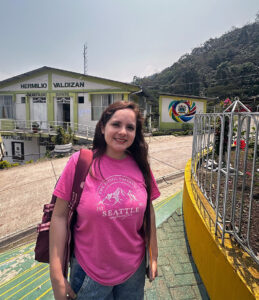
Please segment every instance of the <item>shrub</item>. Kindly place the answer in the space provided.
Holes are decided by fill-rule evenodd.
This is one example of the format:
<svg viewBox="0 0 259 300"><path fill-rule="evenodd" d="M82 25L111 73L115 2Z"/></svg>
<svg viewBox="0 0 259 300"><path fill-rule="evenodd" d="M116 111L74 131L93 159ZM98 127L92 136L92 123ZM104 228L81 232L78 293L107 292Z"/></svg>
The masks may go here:
<svg viewBox="0 0 259 300"><path fill-rule="evenodd" d="M183 131L187 131L192 130L192 125L189 123L183 123L182 125L182 129Z"/></svg>
<svg viewBox="0 0 259 300"><path fill-rule="evenodd" d="M32 160L28 160L30 161L26 161L25 164L29 164L35 162Z"/></svg>
<svg viewBox="0 0 259 300"><path fill-rule="evenodd" d="M67 144L71 142L73 142L74 136L74 135L70 126L67 133L64 128L60 126L56 128L56 135L51 138L51 140L54 144L58 145L62 145Z"/></svg>
<svg viewBox="0 0 259 300"><path fill-rule="evenodd" d="M155 136L160 136L165 135L165 133L161 131L155 131L157 132L153 132L152 135Z"/></svg>
<svg viewBox="0 0 259 300"><path fill-rule="evenodd" d="M4 161L0 161L0 169L7 169L13 167L19 166L21 164L19 163L11 163L7 161L3 160Z"/></svg>
<svg viewBox="0 0 259 300"><path fill-rule="evenodd" d="M15 167L21 165L18 163L15 163L11 164L11 167Z"/></svg>
<svg viewBox="0 0 259 300"><path fill-rule="evenodd" d="M9 168L11 167L11 163L7 162L9 161L2 160L4 161L0 161L0 169L4 169Z"/></svg>

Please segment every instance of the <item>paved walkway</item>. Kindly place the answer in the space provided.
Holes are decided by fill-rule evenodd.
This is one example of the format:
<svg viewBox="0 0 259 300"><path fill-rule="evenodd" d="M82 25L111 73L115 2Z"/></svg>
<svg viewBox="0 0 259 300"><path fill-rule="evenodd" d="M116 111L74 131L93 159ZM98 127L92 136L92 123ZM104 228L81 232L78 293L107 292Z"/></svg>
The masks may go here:
<svg viewBox="0 0 259 300"><path fill-rule="evenodd" d="M158 267L158 277L155 281L151 283L146 279L145 294L145 300L167 300L172 299L176 300L191 299L209 299L208 295L200 277L198 271L192 258L185 231L182 212L182 208L180 207L164 222L161 224L157 230L159 250Z"/></svg>

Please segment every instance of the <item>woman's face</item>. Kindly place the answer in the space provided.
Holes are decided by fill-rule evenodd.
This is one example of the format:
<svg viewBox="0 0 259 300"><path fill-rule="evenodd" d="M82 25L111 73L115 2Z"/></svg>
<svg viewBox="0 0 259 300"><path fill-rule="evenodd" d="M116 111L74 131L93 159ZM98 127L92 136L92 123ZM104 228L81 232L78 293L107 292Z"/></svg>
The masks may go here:
<svg viewBox="0 0 259 300"><path fill-rule="evenodd" d="M125 157L125 153L126 149L130 147L134 141L136 133L136 116L135 112L131 109L120 109L122 110L117 110L106 124L104 128L102 128L102 132L104 135L105 140L107 144L106 149L106 154L112 158L121 159Z"/></svg>

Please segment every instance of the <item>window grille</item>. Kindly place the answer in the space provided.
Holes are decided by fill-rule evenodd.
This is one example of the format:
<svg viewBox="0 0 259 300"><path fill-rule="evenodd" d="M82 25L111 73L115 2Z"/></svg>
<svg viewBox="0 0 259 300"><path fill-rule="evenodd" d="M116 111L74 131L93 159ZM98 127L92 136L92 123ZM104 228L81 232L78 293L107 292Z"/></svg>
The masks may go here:
<svg viewBox="0 0 259 300"><path fill-rule="evenodd" d="M56 100L57 98L57 103L70 104L70 97L57 97Z"/></svg>
<svg viewBox="0 0 259 300"><path fill-rule="evenodd" d="M46 98L44 97L33 97L33 103L46 103Z"/></svg>

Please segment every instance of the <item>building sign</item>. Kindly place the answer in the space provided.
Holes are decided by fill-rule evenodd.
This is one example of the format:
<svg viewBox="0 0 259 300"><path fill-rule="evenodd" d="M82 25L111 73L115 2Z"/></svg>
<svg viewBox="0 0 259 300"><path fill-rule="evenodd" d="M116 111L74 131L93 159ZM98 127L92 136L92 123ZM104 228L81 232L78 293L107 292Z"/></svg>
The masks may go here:
<svg viewBox="0 0 259 300"><path fill-rule="evenodd" d="M84 88L85 86L85 82L79 82L73 81L71 82L53 82L53 88ZM44 89L48 88L48 84L46 83L22 83L21 85L20 83L20 88L23 89Z"/></svg>
<svg viewBox="0 0 259 300"><path fill-rule="evenodd" d="M47 83L24 83L20 84L21 89L39 89L44 88L44 89L48 87Z"/></svg>
<svg viewBox="0 0 259 300"><path fill-rule="evenodd" d="M190 121L194 116L196 112L196 104L194 101L186 100L182 100L176 101L178 100L174 101L171 101L168 107L168 111L170 118L172 118L175 122L179 122L181 123Z"/></svg>
<svg viewBox="0 0 259 300"><path fill-rule="evenodd" d="M32 141L32 137L24 136L26 135L21 136L17 136L13 135L14 136L10 135L2 135L2 138L7 140L8 139L13 140L28 141Z"/></svg>
<svg viewBox="0 0 259 300"><path fill-rule="evenodd" d="M53 87L56 88L76 88L85 87L85 82L53 82Z"/></svg>

